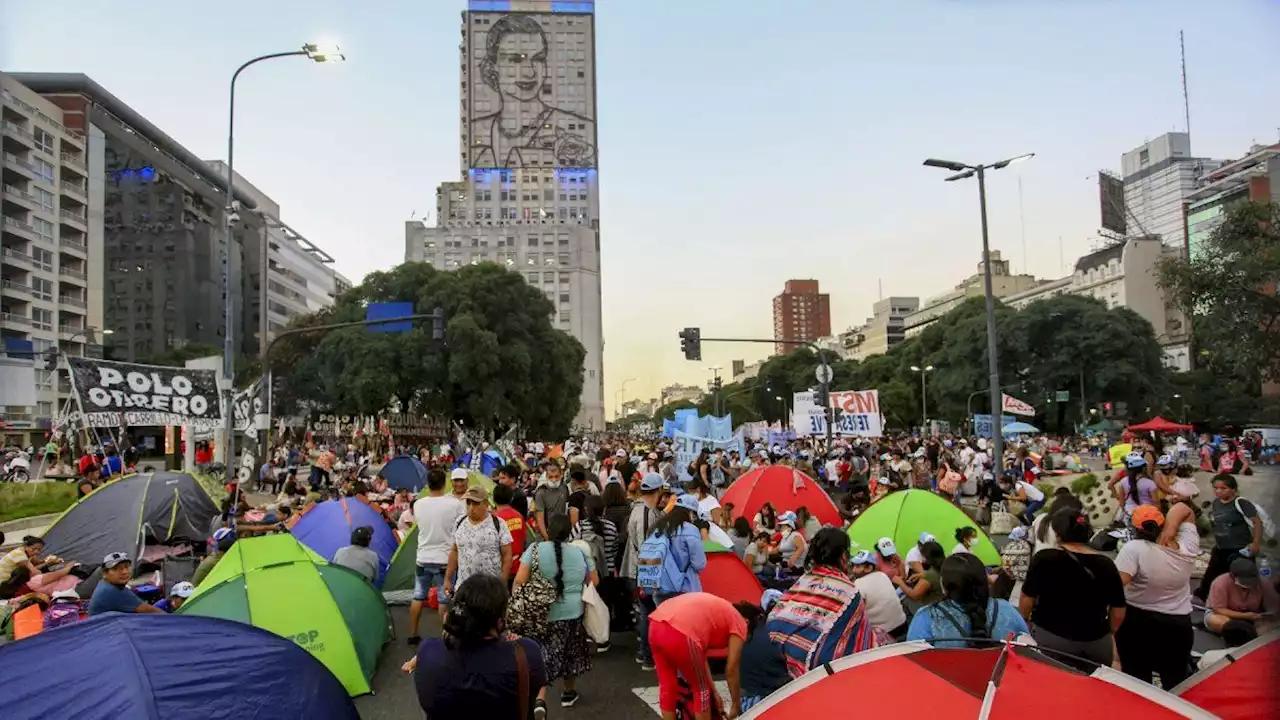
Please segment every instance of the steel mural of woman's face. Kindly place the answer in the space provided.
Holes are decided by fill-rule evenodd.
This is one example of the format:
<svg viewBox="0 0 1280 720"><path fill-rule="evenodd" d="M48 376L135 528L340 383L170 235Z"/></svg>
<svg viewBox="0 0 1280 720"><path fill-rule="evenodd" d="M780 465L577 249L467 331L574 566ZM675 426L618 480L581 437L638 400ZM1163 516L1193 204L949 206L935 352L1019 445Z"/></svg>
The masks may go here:
<svg viewBox="0 0 1280 720"><path fill-rule="evenodd" d="M540 34L533 36L535 44L540 44L541 48L535 52L530 53L521 49L521 42L529 39L529 35L519 34L507 34L499 40L495 66L500 87L494 88L503 95L505 100L509 98L522 102L538 100L546 79L546 39ZM514 73L506 72L514 69Z"/></svg>

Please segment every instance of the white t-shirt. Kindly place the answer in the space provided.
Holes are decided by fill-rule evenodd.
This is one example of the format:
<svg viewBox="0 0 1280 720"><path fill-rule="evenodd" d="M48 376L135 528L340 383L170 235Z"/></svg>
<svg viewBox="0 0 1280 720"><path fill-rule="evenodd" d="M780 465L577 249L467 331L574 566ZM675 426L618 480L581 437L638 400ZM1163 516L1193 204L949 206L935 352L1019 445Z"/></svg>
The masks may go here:
<svg viewBox="0 0 1280 720"><path fill-rule="evenodd" d="M710 540L722 545L727 549L734 549L732 540L726 532L720 527L714 523L709 525L708 536Z"/></svg>
<svg viewBox="0 0 1280 720"><path fill-rule="evenodd" d="M416 564L421 565L429 563L446 564L453 544L454 529L458 519L466 514L464 503L448 493L441 496L424 496L413 503L413 514L418 526L418 546L416 556Z"/></svg>
<svg viewBox="0 0 1280 720"><path fill-rule="evenodd" d="M1033 555L1047 549L1056 549L1059 545L1057 536L1051 527L1046 530L1046 539L1043 541L1038 540L1041 527L1049 522L1049 516L1046 512L1035 516L1029 532L1029 536L1032 540L1033 544Z"/></svg>
<svg viewBox="0 0 1280 720"><path fill-rule="evenodd" d="M895 586L888 576L878 570L857 579L853 582L866 602L866 618L875 627L890 633L905 623L907 618Z"/></svg>
<svg viewBox="0 0 1280 720"><path fill-rule="evenodd" d="M954 555L962 553L967 554L972 554L970 550L962 543L958 543L952 550L950 554Z"/></svg>
<svg viewBox="0 0 1280 720"><path fill-rule="evenodd" d="M923 564L924 559L919 544L911 547L906 556L905 561L908 568L914 563L918 563Z"/></svg>
<svg viewBox="0 0 1280 720"><path fill-rule="evenodd" d="M1044 492L1029 483L1020 480L1016 482L1016 487L1022 489L1026 496L1029 502L1043 501L1046 498Z"/></svg>
<svg viewBox="0 0 1280 720"><path fill-rule="evenodd" d="M717 499L709 493L707 496L698 501L700 513L705 513L710 514L713 510L721 507L721 505Z"/></svg>
<svg viewBox="0 0 1280 720"><path fill-rule="evenodd" d="M1118 571L1132 576L1132 580L1125 588L1125 595L1128 603L1140 609L1171 615L1189 615L1192 609L1190 583L1190 575L1195 560L1178 552L1144 540L1132 540L1125 544L1116 558L1115 564Z"/></svg>

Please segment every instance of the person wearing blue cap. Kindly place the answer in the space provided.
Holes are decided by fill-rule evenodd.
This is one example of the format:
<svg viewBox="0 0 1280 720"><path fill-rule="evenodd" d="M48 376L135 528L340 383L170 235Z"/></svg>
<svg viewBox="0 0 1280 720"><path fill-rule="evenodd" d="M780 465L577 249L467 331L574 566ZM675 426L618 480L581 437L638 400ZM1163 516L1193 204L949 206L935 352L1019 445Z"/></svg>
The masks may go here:
<svg viewBox="0 0 1280 720"><path fill-rule="evenodd" d="M643 669L650 670L654 667L648 640L648 616L655 607L653 598L638 592L636 583L638 563L637 559L641 546L663 516L663 511L659 506L665 483L663 476L655 472L648 472L643 475L640 482L640 498L633 502L626 525L626 538L622 560L621 576L626 584L631 597L635 598L636 628L638 643L636 659Z"/></svg>
<svg viewBox="0 0 1280 720"><path fill-rule="evenodd" d="M646 587L646 592L653 596L657 605L676 595L688 592L701 592L699 574L706 566L706 556L701 533L694 523L698 516L699 507L696 495L686 494L678 497L670 511L651 528L637 556L639 583L641 571L656 564L660 567L655 578L657 584Z"/></svg>

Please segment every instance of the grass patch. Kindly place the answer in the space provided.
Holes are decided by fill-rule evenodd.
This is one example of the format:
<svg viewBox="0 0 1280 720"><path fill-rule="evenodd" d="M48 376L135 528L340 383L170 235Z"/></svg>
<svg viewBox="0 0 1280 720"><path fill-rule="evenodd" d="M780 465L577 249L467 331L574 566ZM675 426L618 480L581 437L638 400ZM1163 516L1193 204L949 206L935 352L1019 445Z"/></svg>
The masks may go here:
<svg viewBox="0 0 1280 720"><path fill-rule="evenodd" d="M25 484L0 484L0 522L53 513L61 512L75 502L77 493L76 484L61 482L44 482Z"/></svg>
<svg viewBox="0 0 1280 720"><path fill-rule="evenodd" d="M1077 497L1082 497L1093 490L1099 483L1098 479L1093 473L1088 473L1079 477L1072 481L1070 486L1073 494Z"/></svg>

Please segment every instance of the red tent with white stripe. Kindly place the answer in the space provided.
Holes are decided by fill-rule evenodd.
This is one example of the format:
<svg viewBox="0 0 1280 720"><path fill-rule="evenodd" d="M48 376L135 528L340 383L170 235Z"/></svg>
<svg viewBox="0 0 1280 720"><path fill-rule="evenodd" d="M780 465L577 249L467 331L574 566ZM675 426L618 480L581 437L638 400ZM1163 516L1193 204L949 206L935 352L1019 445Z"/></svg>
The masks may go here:
<svg viewBox="0 0 1280 720"><path fill-rule="evenodd" d="M1232 649L1220 660L1189 678L1172 690L1174 694L1225 720L1264 720L1280 718L1280 630L1275 630L1241 647Z"/></svg>

